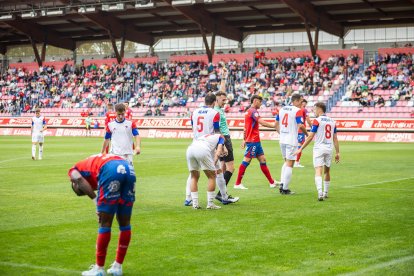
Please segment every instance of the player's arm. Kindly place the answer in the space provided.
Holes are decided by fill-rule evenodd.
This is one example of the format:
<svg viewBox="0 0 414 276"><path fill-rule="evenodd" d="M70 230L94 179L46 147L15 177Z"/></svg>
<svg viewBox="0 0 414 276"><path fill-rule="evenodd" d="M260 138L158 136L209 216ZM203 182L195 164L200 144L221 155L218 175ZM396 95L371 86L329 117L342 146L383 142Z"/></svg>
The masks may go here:
<svg viewBox="0 0 414 276"><path fill-rule="evenodd" d="M299 129L301 129L303 133L307 136L309 135L307 131L305 126L304 125L302 120L303 116L303 110L298 110L300 111L297 111L295 119L297 124L298 124Z"/></svg>
<svg viewBox="0 0 414 276"><path fill-rule="evenodd" d="M307 115L306 116L306 122L308 126L311 126L312 124L310 117Z"/></svg>
<svg viewBox="0 0 414 276"><path fill-rule="evenodd" d="M82 176L78 170L74 169L73 169L70 174L71 181L77 188L77 189L82 192L79 193L75 190L74 190L77 195L80 196L85 194L89 196L92 200L93 199L97 196L96 195L92 188L86 179L83 177Z"/></svg>
<svg viewBox="0 0 414 276"><path fill-rule="evenodd" d="M305 141L301 147L293 154L296 155L302 152L302 150L308 146L313 139L315 135L315 132L311 132L307 137Z"/></svg>
<svg viewBox="0 0 414 276"><path fill-rule="evenodd" d="M227 75L228 71L227 68L223 67L223 69L221 79L220 87L219 91L222 92L226 92Z"/></svg>
<svg viewBox="0 0 414 276"><path fill-rule="evenodd" d="M338 163L340 161L339 144L338 137L337 139L336 126L334 130L333 140L336 153L335 158L336 163Z"/></svg>
<svg viewBox="0 0 414 276"><path fill-rule="evenodd" d="M31 129L31 136L33 134L33 130L34 122L32 118Z"/></svg>
<svg viewBox="0 0 414 276"><path fill-rule="evenodd" d="M134 122L132 125L132 133L135 138L135 145L134 154L138 155L139 154L141 153L141 138L139 134L138 128L136 126Z"/></svg>
<svg viewBox="0 0 414 276"><path fill-rule="evenodd" d="M301 129L304 134L309 137L309 134L304 124L299 124L298 127L299 125L299 129Z"/></svg>
<svg viewBox="0 0 414 276"><path fill-rule="evenodd" d="M276 127L275 123L274 122L272 123L266 121L262 118L259 118L258 121L259 124L266 127L275 129Z"/></svg>
<svg viewBox="0 0 414 276"><path fill-rule="evenodd" d="M44 118L43 121L43 125L42 132L46 130L47 128L46 120Z"/></svg>
<svg viewBox="0 0 414 276"><path fill-rule="evenodd" d="M106 150L109 145L112 134L110 131L108 126L107 125L106 130L105 138L104 140L101 151L101 154L105 154L106 152Z"/></svg>
<svg viewBox="0 0 414 276"><path fill-rule="evenodd" d="M219 157L223 155L224 151L224 142L225 140L223 136L221 135L220 135L217 146L214 158L214 163L216 164L219 159Z"/></svg>
<svg viewBox="0 0 414 276"><path fill-rule="evenodd" d="M280 126L279 119L280 121L279 115L278 113L275 117L275 129L280 135Z"/></svg>
<svg viewBox="0 0 414 276"><path fill-rule="evenodd" d="M220 129L220 114L221 113L217 112L213 119L214 134L221 134Z"/></svg>

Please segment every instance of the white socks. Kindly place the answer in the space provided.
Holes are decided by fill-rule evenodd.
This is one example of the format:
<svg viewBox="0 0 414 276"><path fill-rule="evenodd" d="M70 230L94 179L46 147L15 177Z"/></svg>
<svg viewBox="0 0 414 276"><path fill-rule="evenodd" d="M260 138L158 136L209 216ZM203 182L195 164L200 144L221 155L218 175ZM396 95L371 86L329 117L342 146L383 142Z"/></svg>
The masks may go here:
<svg viewBox="0 0 414 276"><path fill-rule="evenodd" d="M193 201L193 207L195 207L199 206L198 196L198 192L191 192L191 197Z"/></svg>
<svg viewBox="0 0 414 276"><path fill-rule="evenodd" d="M43 151L43 145L39 145L39 159L42 159Z"/></svg>
<svg viewBox="0 0 414 276"><path fill-rule="evenodd" d="M191 200L191 172L190 175L188 177L186 187L186 200Z"/></svg>
<svg viewBox="0 0 414 276"><path fill-rule="evenodd" d="M220 191L222 198L227 199L226 184L223 173L219 174L217 174L216 179L216 183Z"/></svg>
<svg viewBox="0 0 414 276"><path fill-rule="evenodd" d="M32 144L32 157L34 157L35 159L36 155L36 144Z"/></svg>
<svg viewBox="0 0 414 276"><path fill-rule="evenodd" d="M330 181L324 181L324 193L327 194L328 194L329 186L330 185Z"/></svg>
<svg viewBox="0 0 414 276"><path fill-rule="evenodd" d="M322 194L322 177L320 176L315 176L315 184L318 192L318 196L322 196L323 192Z"/></svg>
<svg viewBox="0 0 414 276"><path fill-rule="evenodd" d="M283 163L282 170L281 168L281 173L280 182L282 183L286 182L284 180L284 173L286 165L286 163Z"/></svg>
<svg viewBox="0 0 414 276"><path fill-rule="evenodd" d="M207 194L207 198L208 202L207 206L209 206L213 205L213 202L215 198L215 191L211 192L208 191Z"/></svg>
<svg viewBox="0 0 414 276"><path fill-rule="evenodd" d="M288 166L283 165L285 166L283 170L284 171L283 176L284 174L283 181L283 189L286 190L288 189L289 184L291 180L292 174L292 168Z"/></svg>

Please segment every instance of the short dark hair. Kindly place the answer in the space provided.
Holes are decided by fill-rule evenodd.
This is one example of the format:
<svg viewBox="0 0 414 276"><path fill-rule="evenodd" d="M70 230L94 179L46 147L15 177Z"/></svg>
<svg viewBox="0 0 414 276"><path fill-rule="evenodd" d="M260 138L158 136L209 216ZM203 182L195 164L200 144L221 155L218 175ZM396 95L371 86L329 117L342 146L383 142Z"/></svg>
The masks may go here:
<svg viewBox="0 0 414 276"><path fill-rule="evenodd" d="M115 111L118 112L125 112L125 105L123 103L119 103L115 105Z"/></svg>
<svg viewBox="0 0 414 276"><path fill-rule="evenodd" d="M225 92L221 91L220 91L216 93L216 97L223 96L227 96L227 94Z"/></svg>
<svg viewBox="0 0 414 276"><path fill-rule="evenodd" d="M305 99L304 100L303 98L302 103L304 102L307 103L309 102Z"/></svg>
<svg viewBox="0 0 414 276"><path fill-rule="evenodd" d="M216 99L216 95L215 95L212 93L208 93L205 98L205 105L209 106L215 103Z"/></svg>
<svg viewBox="0 0 414 276"><path fill-rule="evenodd" d="M253 95L250 100L250 101L252 104L254 100L257 99L261 101L263 101L263 98L261 96L257 95Z"/></svg>
<svg viewBox="0 0 414 276"><path fill-rule="evenodd" d="M324 113L326 112L326 104L322 102L317 102L315 105L315 107L321 108Z"/></svg>
<svg viewBox="0 0 414 276"><path fill-rule="evenodd" d="M303 96L298 93L294 93L293 95L292 93L291 100L292 102L300 100L302 97Z"/></svg>

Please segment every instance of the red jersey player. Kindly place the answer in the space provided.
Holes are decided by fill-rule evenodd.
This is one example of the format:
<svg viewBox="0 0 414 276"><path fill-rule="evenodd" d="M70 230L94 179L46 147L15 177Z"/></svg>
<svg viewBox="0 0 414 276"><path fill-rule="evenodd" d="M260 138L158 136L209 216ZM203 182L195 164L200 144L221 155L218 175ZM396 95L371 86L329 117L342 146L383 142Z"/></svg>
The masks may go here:
<svg viewBox="0 0 414 276"><path fill-rule="evenodd" d="M109 123L113 121L114 121L117 116L117 113L115 112L113 103L108 103L107 106L107 111L105 115L105 129L107 129ZM110 152L109 151L109 144L106 149L106 153Z"/></svg>
<svg viewBox="0 0 414 276"><path fill-rule="evenodd" d="M108 245L110 241L111 233L111 227L114 216L116 215L120 230L118 246L116 256L116 260L107 272L116 275L122 275L122 264L124 260L131 237L131 231L130 220L133 206L135 199L135 185L136 179L133 166L129 165L128 161L120 157L113 155L106 155L98 154L78 162L70 169L68 173L72 186L73 191L79 196L87 195L92 199L97 199L97 213L99 217L99 228L96 246L96 264L92 266L89 271L84 271L81 275L105 275L104 267ZM94 193L97 189L97 195Z"/></svg>
<svg viewBox="0 0 414 276"><path fill-rule="evenodd" d="M303 113L302 118L303 125L304 125L306 129L306 123L308 123L308 125L311 125L311 121L309 117L307 109L306 110L307 100L305 99L303 99L301 105L301 109ZM305 134L299 127L298 132L298 148L300 148L304 142L305 140ZM294 167L305 167L300 164L301 153L299 153L296 158L296 163L295 161Z"/></svg>
<svg viewBox="0 0 414 276"><path fill-rule="evenodd" d="M270 123L261 118L257 110L261 107L262 101L262 97L254 94L251 98L251 106L245 114L244 131L244 140L242 144L242 148L246 148L243 160L239 168L238 176L236 182L234 186L235 189L247 189L241 182L244 175L245 171L253 158L257 158L260 163L261 170L268 180L271 188L276 187L276 183L272 177L266 163L266 159L264 153L260 140L259 124L266 127L273 128L275 127L275 124Z"/></svg>
<svg viewBox="0 0 414 276"><path fill-rule="evenodd" d="M132 115L132 110L133 109L129 108L129 102L127 101L124 102L126 112L125 113L125 118L130 121L132 121L133 113Z"/></svg>

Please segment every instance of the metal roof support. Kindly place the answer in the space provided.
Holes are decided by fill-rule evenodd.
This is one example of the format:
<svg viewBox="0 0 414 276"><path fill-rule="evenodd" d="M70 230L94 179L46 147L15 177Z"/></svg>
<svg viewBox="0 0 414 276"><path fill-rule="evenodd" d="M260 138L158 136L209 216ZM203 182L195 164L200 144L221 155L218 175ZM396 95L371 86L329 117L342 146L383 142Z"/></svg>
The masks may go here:
<svg viewBox="0 0 414 276"><path fill-rule="evenodd" d="M215 40L216 34L214 33L212 34L210 46L209 46L205 30L200 26L200 30L203 40L206 49L206 53L208 58L208 62L211 63L212 63L215 49Z"/></svg>
<svg viewBox="0 0 414 276"><path fill-rule="evenodd" d="M312 55L313 58L316 54L317 49L316 49L314 44L312 38L310 27L308 23L308 22L305 21L305 27L309 43L310 48Z"/></svg>
<svg viewBox="0 0 414 276"><path fill-rule="evenodd" d="M35 58L37 62L39 67L42 66L42 60L40 54L39 56L39 52L36 46L36 44L34 40L33 41L32 37L29 37L30 42L32 46L34 52Z"/></svg>
<svg viewBox="0 0 414 276"><path fill-rule="evenodd" d="M119 65L122 61L122 58L119 52L117 47L115 38L113 37L112 33L109 32L109 35L112 46L118 63Z"/></svg>
<svg viewBox="0 0 414 276"><path fill-rule="evenodd" d="M1 44L0 45L0 54L5 55L6 55L7 49L7 47L5 45Z"/></svg>

